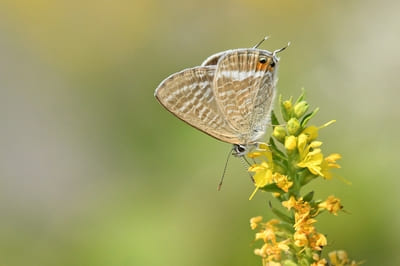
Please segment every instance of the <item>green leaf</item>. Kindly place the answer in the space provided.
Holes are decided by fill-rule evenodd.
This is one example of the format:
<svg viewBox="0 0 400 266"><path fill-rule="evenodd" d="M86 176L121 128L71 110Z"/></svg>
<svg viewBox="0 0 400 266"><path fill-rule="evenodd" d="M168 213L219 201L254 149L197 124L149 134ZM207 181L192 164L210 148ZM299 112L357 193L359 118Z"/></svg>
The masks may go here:
<svg viewBox="0 0 400 266"><path fill-rule="evenodd" d="M284 161L280 158L276 157L275 158L273 154L273 157L274 171L276 171L282 174L287 174L288 164L287 166L287 161Z"/></svg>
<svg viewBox="0 0 400 266"><path fill-rule="evenodd" d="M285 160L287 160L287 156L277 147L272 137L270 137L269 142L271 148L273 152L273 156L274 154L276 155L282 159Z"/></svg>
<svg viewBox="0 0 400 266"><path fill-rule="evenodd" d="M317 108L316 108L310 113L309 113L303 117L302 121L301 121L300 125L304 128L312 117L314 117L319 110L318 106Z"/></svg>
<svg viewBox="0 0 400 266"><path fill-rule="evenodd" d="M314 191L312 191L310 192L303 197L303 200L309 202L313 199L314 193Z"/></svg>
<svg viewBox="0 0 400 266"><path fill-rule="evenodd" d="M290 224L294 224L294 220L290 217L285 214L272 206L272 205L269 201L269 205L273 213L279 218L283 221L288 223Z"/></svg>
<svg viewBox="0 0 400 266"><path fill-rule="evenodd" d="M303 186L307 184L314 179L318 177L318 176L313 174L307 169L305 169L305 170L300 177L300 182L301 186Z"/></svg>
<svg viewBox="0 0 400 266"><path fill-rule="evenodd" d="M278 120L274 111L272 109L271 116L271 120L272 126L275 126L280 124Z"/></svg>
<svg viewBox="0 0 400 266"><path fill-rule="evenodd" d="M282 193L283 191L274 183L270 184L269 184L263 187L261 187L258 189L268 192L273 192Z"/></svg>
<svg viewBox="0 0 400 266"><path fill-rule="evenodd" d="M300 90L302 91L300 95L296 101L294 105L295 105L303 100L304 100L305 96L305 91L304 87Z"/></svg>
<svg viewBox="0 0 400 266"><path fill-rule="evenodd" d="M293 234L295 231L295 230L291 224L285 223L281 223L276 225L274 225L278 228L282 231L283 231L289 234Z"/></svg>
<svg viewBox="0 0 400 266"><path fill-rule="evenodd" d="M290 260L287 260L283 261L283 266L298 266L298 264Z"/></svg>

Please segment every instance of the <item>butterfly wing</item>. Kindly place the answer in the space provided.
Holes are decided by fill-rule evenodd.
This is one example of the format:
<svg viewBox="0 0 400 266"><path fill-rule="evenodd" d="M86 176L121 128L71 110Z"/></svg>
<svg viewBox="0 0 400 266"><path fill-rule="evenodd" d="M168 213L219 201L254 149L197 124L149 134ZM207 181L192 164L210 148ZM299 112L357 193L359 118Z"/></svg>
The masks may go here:
<svg viewBox="0 0 400 266"><path fill-rule="evenodd" d="M240 143L234 131L226 121L225 118L220 111L215 99L212 87L216 68L215 66L205 66L190 68L174 74L165 79L158 87L155 92L155 96L160 103L168 110L183 121L217 139L230 143Z"/></svg>
<svg viewBox="0 0 400 266"><path fill-rule="evenodd" d="M219 108L227 121L237 133L242 144L254 142L260 138L265 133L266 125L269 121L269 117L275 92L275 82L276 66L270 64L274 60L271 53L267 51L258 49L239 49L228 51L219 58L213 84L214 94ZM205 62L213 62L212 58Z"/></svg>
<svg viewBox="0 0 400 266"><path fill-rule="evenodd" d="M205 60L203 62L201 65L202 66L206 66L217 65L218 62L221 57L227 53L227 51L223 51L218 53L217 53L210 56Z"/></svg>

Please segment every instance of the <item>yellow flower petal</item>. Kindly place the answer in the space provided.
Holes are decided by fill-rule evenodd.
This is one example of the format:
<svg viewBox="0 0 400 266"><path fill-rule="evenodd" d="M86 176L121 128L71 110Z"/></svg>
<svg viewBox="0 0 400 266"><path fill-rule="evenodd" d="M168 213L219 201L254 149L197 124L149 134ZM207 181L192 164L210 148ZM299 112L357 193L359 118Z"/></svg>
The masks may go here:
<svg viewBox="0 0 400 266"><path fill-rule="evenodd" d="M273 177L272 177L277 186L283 190L283 191L288 192L289 188L293 185L293 182L289 181L286 175L283 175L277 172L273 174Z"/></svg>
<svg viewBox="0 0 400 266"><path fill-rule="evenodd" d="M252 230L253 230L258 227L258 225L262 220L263 219L262 216L256 216L258 217L254 217L250 219L250 226Z"/></svg>
<svg viewBox="0 0 400 266"><path fill-rule="evenodd" d="M324 158L324 159L321 164L321 172L323 177L327 179L331 179L332 177L330 170L334 168L340 168L340 165L336 163L336 160L339 160L341 157L341 155L337 153L334 153Z"/></svg>
<svg viewBox="0 0 400 266"><path fill-rule="evenodd" d="M321 152L320 149L316 149L311 152L309 152L301 162L296 165L302 168L308 168L310 172L314 174L314 175L318 175L323 176L323 175L321 171L321 164L323 160L323 155L319 152Z"/></svg>
<svg viewBox="0 0 400 266"><path fill-rule="evenodd" d="M319 128L315 126L310 126L306 128L302 131L302 134L304 134L308 136L308 140L311 141L317 138L318 136L318 132Z"/></svg>
<svg viewBox="0 0 400 266"><path fill-rule="evenodd" d="M343 208L343 207L340 202L340 199L333 196L329 196L326 201L322 202L318 205L319 208L328 210L331 213L335 215L337 215L337 212Z"/></svg>
<svg viewBox="0 0 400 266"><path fill-rule="evenodd" d="M282 205L285 207L289 210L295 206L296 206L297 202L294 196L291 196L288 201L284 201L283 200Z"/></svg>

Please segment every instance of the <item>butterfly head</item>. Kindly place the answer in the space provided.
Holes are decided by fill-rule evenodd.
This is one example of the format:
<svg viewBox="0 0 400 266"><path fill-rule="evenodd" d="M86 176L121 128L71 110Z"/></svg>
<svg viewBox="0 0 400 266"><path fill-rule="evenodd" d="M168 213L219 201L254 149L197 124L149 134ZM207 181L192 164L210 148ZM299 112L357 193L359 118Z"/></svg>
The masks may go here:
<svg viewBox="0 0 400 266"><path fill-rule="evenodd" d="M277 66L279 59L269 53L265 53L264 54L262 50L259 55L257 64L256 68L258 71L262 70L268 72L273 72Z"/></svg>
<svg viewBox="0 0 400 266"><path fill-rule="evenodd" d="M256 148L257 148L257 144L255 143L251 144L233 144L232 153L235 157L242 157L244 156L251 151Z"/></svg>
<svg viewBox="0 0 400 266"><path fill-rule="evenodd" d="M243 156L247 154L249 150L248 146L241 144L235 144L234 143L233 148L232 154L237 157L239 157Z"/></svg>

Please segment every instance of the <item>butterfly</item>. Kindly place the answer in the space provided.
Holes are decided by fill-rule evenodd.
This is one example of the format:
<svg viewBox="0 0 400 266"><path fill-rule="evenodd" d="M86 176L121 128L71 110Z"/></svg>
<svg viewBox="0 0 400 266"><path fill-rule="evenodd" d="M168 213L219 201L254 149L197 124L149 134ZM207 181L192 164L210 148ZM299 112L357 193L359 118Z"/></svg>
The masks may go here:
<svg viewBox="0 0 400 266"><path fill-rule="evenodd" d="M161 82L155 91L155 97L167 110L191 126L221 141L233 144L233 155L242 156L248 153L251 148L256 146L265 133L267 125L270 121L270 116L276 91L277 73L279 58L275 55L286 48L287 46L272 52L256 48L267 38L265 38L254 47L228 50L211 55L199 66L185 69L171 75Z"/></svg>

